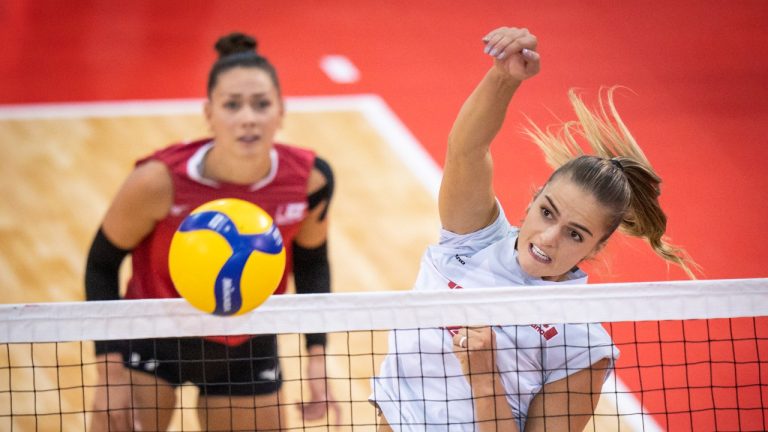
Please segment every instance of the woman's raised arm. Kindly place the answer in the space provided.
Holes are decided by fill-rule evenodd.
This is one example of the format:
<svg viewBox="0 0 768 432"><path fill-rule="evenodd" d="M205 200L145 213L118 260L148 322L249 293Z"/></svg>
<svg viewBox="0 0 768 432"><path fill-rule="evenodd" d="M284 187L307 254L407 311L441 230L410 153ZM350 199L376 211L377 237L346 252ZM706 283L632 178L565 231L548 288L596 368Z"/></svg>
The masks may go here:
<svg viewBox="0 0 768 432"><path fill-rule="evenodd" d="M485 52L494 58L494 65L483 78L461 108L448 139L448 147L439 197L439 211L443 229L460 234L473 232L490 224L498 214L492 184L493 166L490 153L490 145L503 123L509 102L522 81L535 75L539 70L539 55L536 51L537 39L526 29L502 27L491 32L483 38Z"/></svg>

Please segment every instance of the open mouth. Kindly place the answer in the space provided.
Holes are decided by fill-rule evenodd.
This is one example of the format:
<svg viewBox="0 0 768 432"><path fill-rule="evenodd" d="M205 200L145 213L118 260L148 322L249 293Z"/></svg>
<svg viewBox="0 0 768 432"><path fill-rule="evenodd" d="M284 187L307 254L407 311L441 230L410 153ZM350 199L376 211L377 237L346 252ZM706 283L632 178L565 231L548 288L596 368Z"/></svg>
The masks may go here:
<svg viewBox="0 0 768 432"><path fill-rule="evenodd" d="M531 255L535 260L544 264L548 264L552 262L552 259L545 253L535 245L531 243L529 246L529 251Z"/></svg>
<svg viewBox="0 0 768 432"><path fill-rule="evenodd" d="M260 140L260 136L256 135L248 135L238 138L238 141L248 144L254 143Z"/></svg>

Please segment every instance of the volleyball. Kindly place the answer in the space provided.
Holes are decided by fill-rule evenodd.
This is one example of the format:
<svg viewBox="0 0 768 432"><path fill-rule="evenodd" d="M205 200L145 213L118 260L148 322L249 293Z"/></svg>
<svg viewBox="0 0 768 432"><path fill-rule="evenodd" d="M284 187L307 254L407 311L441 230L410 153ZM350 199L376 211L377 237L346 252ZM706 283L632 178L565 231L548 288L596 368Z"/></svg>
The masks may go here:
<svg viewBox="0 0 768 432"><path fill-rule="evenodd" d="M277 288L283 276L285 268L285 251L281 234L268 213L253 203L232 198L210 201L193 210L182 222L172 237L169 253L169 268L171 278L178 293L196 308L212 314L226 316L244 314L261 305Z"/></svg>

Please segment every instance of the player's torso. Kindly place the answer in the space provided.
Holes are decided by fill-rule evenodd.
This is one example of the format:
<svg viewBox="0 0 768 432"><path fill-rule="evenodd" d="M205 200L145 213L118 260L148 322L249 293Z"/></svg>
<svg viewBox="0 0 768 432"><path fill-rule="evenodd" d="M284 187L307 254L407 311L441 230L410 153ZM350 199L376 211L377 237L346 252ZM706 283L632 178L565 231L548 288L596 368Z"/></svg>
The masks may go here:
<svg viewBox="0 0 768 432"><path fill-rule="evenodd" d="M419 273L414 290L426 290L464 289L540 285L547 285L553 283L530 277L520 269L515 252L516 230L508 236L471 255L458 254L439 246L429 248L423 257ZM562 345L563 326L558 324L494 326L497 345L497 364L502 374L510 405L518 416L527 411L528 404L546 380L546 365L547 357L556 354L550 347ZM435 368L427 372L436 376L462 376L461 369L453 354L453 338L447 329L398 334L396 352L422 352L443 353L441 359L428 366L424 364L412 364L401 356L399 366L405 375L412 373L421 375L426 373L423 368ZM427 399L441 400L445 394L444 383L434 379L434 388L430 388L428 379L423 390ZM471 410L457 409L449 414L452 420L461 421L464 417L471 418ZM454 390L468 397L472 392L464 381L456 380ZM581 276L565 283L586 283L586 275L579 271L575 276Z"/></svg>
<svg viewBox="0 0 768 432"><path fill-rule="evenodd" d="M309 175L314 161L313 152L276 144L270 156L272 160L272 169L265 179L253 185L240 185L217 183L202 177L199 170L200 162L210 148L210 144L203 141L170 147L155 154L150 158L165 163L172 177L174 193L174 199L168 215L157 223L153 232L132 251L133 272L125 298L159 298L178 297L171 281L168 269L168 251L171 240L176 230L185 217L193 210L204 203L220 198L237 198L254 203L270 214L281 232L286 248L287 260L286 272L276 292L280 294L285 291L287 276L291 271L292 253L291 244L307 214L307 192Z"/></svg>

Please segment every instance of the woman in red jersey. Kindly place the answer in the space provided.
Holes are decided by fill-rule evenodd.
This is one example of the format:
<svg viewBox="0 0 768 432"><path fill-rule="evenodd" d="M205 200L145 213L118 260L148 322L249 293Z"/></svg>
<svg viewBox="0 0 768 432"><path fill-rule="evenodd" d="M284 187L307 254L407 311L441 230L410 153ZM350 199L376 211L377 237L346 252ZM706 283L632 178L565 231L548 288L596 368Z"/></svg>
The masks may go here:
<svg viewBox="0 0 768 432"><path fill-rule="evenodd" d="M178 297L168 273L168 253L170 241L181 221L197 206L217 198L237 198L253 202L271 214L284 239L288 259L286 273L275 294L284 293L287 275L293 270L297 293L330 292L330 274L327 253L327 212L333 190L333 174L328 164L308 150L273 142L284 117L284 105L276 72L270 62L256 52L256 41L248 35L235 33L222 37L215 45L220 56L210 71L204 112L213 137L189 143L171 145L139 161L110 205L89 252L85 281L87 300L119 300L118 268L126 255L132 254L132 275L126 290L125 299ZM278 397L281 380L275 335L262 335L95 342L100 377L89 430L167 430L176 404L176 387L188 381L199 387L198 415L204 430L278 430L282 426ZM306 345L310 358L305 376L311 388L310 400L301 407L305 419L322 418L328 408L339 411L325 383L325 334L306 335Z"/></svg>

